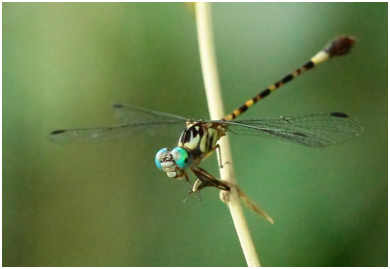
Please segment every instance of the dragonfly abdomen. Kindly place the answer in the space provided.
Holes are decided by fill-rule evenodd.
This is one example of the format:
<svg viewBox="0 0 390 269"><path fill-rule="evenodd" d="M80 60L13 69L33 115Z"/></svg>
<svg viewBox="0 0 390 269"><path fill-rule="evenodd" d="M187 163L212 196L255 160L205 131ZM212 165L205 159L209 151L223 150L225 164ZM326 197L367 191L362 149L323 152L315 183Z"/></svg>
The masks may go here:
<svg viewBox="0 0 390 269"><path fill-rule="evenodd" d="M312 57L309 62L308 62L293 72L287 75L264 90L252 98L248 100L242 105L233 111L233 113L226 115L222 120L233 120L235 119L246 111L252 106L269 95L271 93L282 86L286 84L303 73L313 68L319 64L335 56L340 56L345 54L349 52L355 42L354 38L347 36L341 36L332 42L322 50Z"/></svg>

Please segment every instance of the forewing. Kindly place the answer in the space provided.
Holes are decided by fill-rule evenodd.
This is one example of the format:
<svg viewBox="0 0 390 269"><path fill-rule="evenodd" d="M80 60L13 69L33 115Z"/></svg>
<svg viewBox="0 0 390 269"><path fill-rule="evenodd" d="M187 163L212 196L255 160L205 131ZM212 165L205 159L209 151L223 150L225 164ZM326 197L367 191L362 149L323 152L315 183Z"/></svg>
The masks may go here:
<svg viewBox="0 0 390 269"><path fill-rule="evenodd" d="M141 123L146 124L144 123L166 122L184 122L188 119L180 116L167 113L159 112L146 109L130 105L119 104L115 104L111 106L114 110L115 115L122 124L132 123L131 124L137 123Z"/></svg>
<svg viewBox="0 0 390 269"><path fill-rule="evenodd" d="M276 138L292 142L311 147L324 147L334 145L348 140L358 135L362 130L361 125L345 113L335 112L330 113L319 113L306 115L287 117L283 116L277 119L259 120L225 121L220 121L220 123L228 124L228 130L235 134L250 135L257 135L267 137Z"/></svg>
<svg viewBox="0 0 390 269"><path fill-rule="evenodd" d="M77 142L84 142L88 141L90 142L111 140L129 137L134 133L138 131L141 131L146 134L153 135L157 134L160 131L164 129L165 133L172 131L173 135L177 135L181 133L179 131L185 127L185 122L158 122L150 124L124 124L116 126L95 128L66 129L64 130L56 130L50 133L49 138L51 141L60 143Z"/></svg>
<svg viewBox="0 0 390 269"><path fill-rule="evenodd" d="M121 123L120 125L108 127L89 128L71 129L57 130L50 133L49 139L55 142L63 143L72 142L95 141L102 141L128 137L137 131L142 131L147 134L151 135L160 134L171 132L177 135L185 126L186 118L174 115L148 110L128 105L115 104L113 107L116 117L117 116Z"/></svg>

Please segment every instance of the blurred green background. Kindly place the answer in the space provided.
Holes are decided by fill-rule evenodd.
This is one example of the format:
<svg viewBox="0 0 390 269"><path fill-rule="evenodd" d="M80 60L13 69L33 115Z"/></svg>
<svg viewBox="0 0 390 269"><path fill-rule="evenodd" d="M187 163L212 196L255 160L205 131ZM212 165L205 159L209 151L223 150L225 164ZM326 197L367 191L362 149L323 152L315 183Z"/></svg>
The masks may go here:
<svg viewBox="0 0 390 269"><path fill-rule="evenodd" d="M3 3L3 266L246 266L228 209L219 201L217 189L205 189L201 203L193 196L185 203L187 184L170 179L156 168L153 160L158 148L174 146L180 134L169 129L155 136L140 132L126 139L106 142L62 145L51 143L46 137L53 129L103 126L116 124L109 105L120 102L194 118L207 118L208 114L199 60L195 20L190 6L178 3ZM305 62L335 36L346 33L356 36L358 41L351 53L320 66L274 94L246 113L242 118L262 118L319 112L340 111L353 115L365 126L362 135L346 143L323 149L312 149L281 141L252 137L230 136L236 173L240 187L276 220L272 226L245 208L252 235L263 266L386 266L388 261L387 158L387 3L213 3L213 19L218 62L226 113ZM217 163L213 156L202 167L218 176Z"/></svg>

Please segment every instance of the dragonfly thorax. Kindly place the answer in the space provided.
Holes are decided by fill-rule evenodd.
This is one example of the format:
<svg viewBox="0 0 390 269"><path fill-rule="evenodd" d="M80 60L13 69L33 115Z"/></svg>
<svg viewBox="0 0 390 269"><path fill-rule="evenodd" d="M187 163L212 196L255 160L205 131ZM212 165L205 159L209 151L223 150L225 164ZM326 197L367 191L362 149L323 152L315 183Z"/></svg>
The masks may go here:
<svg viewBox="0 0 390 269"><path fill-rule="evenodd" d="M191 156L187 150L181 147L177 147L171 150L164 148L158 151L155 158L155 163L158 168L166 173L168 177L175 178L179 178L183 177L185 169L189 167L192 161Z"/></svg>
<svg viewBox="0 0 390 269"><path fill-rule="evenodd" d="M192 156L196 163L200 162L208 155L215 150L217 143L220 138L226 134L226 129L223 125L205 121L200 120L198 121L190 121L186 123L186 127L183 131L179 139L178 146L186 149Z"/></svg>

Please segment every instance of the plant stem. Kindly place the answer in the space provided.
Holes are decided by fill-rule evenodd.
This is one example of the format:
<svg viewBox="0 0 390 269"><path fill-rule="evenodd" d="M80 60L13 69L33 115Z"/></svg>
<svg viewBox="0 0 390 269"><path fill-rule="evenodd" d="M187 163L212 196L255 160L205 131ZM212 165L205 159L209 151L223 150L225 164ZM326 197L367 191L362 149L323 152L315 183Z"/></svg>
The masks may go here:
<svg viewBox="0 0 390 269"><path fill-rule="evenodd" d="M224 117L224 112L218 76L214 45L213 40L210 3L200 2L196 2L196 16L199 46L202 70L208 105L211 119L220 119ZM237 191L233 186L230 192L221 191L221 199L228 205L243 252L248 266L253 267L260 267L260 262L255 249L242 209ZM236 182L233 169L231 152L228 137L225 136L220 139L219 143L221 150L221 158L225 164L220 170L221 179L230 183L229 185L235 186Z"/></svg>

